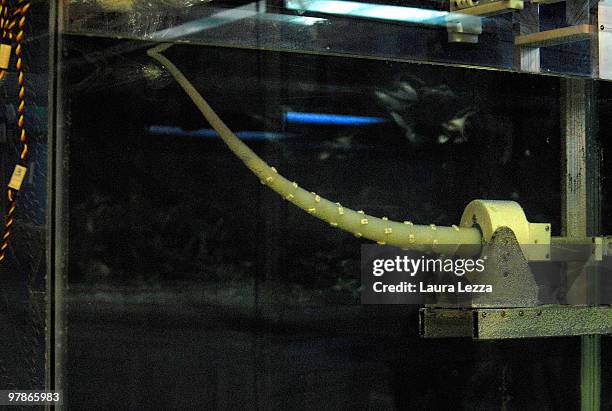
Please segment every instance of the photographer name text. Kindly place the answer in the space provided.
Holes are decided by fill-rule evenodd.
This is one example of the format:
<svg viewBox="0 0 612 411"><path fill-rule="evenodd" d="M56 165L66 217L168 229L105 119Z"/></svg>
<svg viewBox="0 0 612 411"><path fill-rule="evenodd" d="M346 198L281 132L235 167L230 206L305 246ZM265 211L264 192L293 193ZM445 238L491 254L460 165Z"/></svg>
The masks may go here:
<svg viewBox="0 0 612 411"><path fill-rule="evenodd" d="M490 293L494 291L492 285L486 284L465 284L461 282L454 284L429 284L422 282L418 282L417 284L408 282L401 282L397 284L385 284L381 282L373 282L373 291L376 293L422 293L426 294L439 293Z"/></svg>

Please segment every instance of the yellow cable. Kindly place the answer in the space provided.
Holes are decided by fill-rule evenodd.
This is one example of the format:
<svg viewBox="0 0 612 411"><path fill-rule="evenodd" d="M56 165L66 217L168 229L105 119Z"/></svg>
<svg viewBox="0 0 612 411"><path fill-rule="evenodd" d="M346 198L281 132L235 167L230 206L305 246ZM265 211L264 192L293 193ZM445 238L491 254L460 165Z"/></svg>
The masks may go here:
<svg viewBox="0 0 612 411"><path fill-rule="evenodd" d="M20 159L15 168L8 184L7 195L7 214L0 240L0 262L5 260L11 234L11 228L14 222L16 206L16 196L25 177L28 161L28 142L25 124L26 100L26 90L23 57L23 46L24 34L26 22L26 14L30 8L31 2L24 0L18 0L16 8L13 12L12 18L9 22L8 15L8 10L5 0L1 0L0 5L0 27L3 31L2 36L4 40L14 38L15 44L15 67L17 72L18 92L18 110L17 108L19 137L21 145ZM2 69L0 72L0 80L4 77L6 70ZM16 26L17 32L14 36L11 30Z"/></svg>

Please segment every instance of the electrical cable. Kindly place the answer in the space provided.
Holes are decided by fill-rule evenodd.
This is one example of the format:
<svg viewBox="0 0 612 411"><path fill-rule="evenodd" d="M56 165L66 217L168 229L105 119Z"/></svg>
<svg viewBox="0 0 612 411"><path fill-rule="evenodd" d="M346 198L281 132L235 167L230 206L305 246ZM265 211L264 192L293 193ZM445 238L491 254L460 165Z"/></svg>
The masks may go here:
<svg viewBox="0 0 612 411"><path fill-rule="evenodd" d="M15 68L17 73L18 93L17 126L21 148L19 158L7 187L7 212L0 242L0 262L5 259L11 233L11 228L14 222L18 194L26 174L28 165L28 142L25 124L26 96L25 78L23 56L23 44L26 21L26 15L31 5L30 1L19 0L11 14L6 0L0 0L0 28L2 32L0 47L0 79L5 78L8 69L13 42L14 44Z"/></svg>

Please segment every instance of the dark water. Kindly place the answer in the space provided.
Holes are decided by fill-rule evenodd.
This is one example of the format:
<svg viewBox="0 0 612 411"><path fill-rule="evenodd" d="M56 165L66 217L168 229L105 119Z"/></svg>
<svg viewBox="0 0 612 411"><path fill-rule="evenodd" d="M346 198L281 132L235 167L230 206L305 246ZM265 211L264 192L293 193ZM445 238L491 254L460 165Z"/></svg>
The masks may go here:
<svg viewBox="0 0 612 411"><path fill-rule="evenodd" d="M185 132L209 127L179 88L144 55L145 44L69 37L65 40L64 105L69 152L70 255L66 308L65 392L71 409L91 408L92 397L100 408L198 409L383 409L550 410L579 408L579 338L565 338L501 342L418 339L416 307L360 306L358 301L360 241L290 207L261 185L216 137L152 134L152 126L179 127ZM553 78L332 57L187 46L174 46L168 53L234 131L271 131L279 137L271 140L248 139L247 144L282 173L308 189L353 208L394 219L448 225L457 223L466 204L474 198L512 199L522 204L530 221L551 223L557 236L560 228L560 164L559 79ZM415 145L376 97L376 90L394 90L405 78L427 90L444 90L443 97L418 99L406 112L407 120L425 141ZM336 113L383 118L383 123L365 126L301 125L282 121L286 112ZM440 125L467 107L475 111L463 141L440 143ZM610 381L610 369L604 369L604 385Z"/></svg>

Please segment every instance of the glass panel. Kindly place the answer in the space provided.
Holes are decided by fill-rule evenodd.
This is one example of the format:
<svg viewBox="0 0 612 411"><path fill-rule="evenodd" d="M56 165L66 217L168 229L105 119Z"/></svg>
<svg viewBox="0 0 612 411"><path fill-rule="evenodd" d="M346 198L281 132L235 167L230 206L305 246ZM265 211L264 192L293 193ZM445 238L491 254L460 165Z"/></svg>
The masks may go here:
<svg viewBox="0 0 612 411"><path fill-rule="evenodd" d="M551 223L553 236L561 236L564 218L562 186L573 183L562 166L564 134L581 126L568 123L568 104L564 77L583 77L584 90L597 90L583 116L589 115L586 140L601 138L606 159L610 85L591 78L606 77L607 23L595 33L596 15L605 23L607 2L503 2L449 2L444 1L358 2L327 0L292 0L251 3L165 0L71 0L62 10L59 62L58 163L66 168L56 183L65 212L59 265L62 270L58 320L61 364L58 369L67 409L89 409L93 397L100 408L160 409L580 409L581 350L579 337L496 341L420 338L418 306L360 305L360 248L366 241L317 220L270 191L231 153L172 76L145 52L162 41L175 44L164 52L243 142L286 177L325 198L392 220L447 226L458 223L466 204L476 198L514 200L522 205L529 221ZM610 338L602 338L602 384L610 382ZM598 164L589 164L587 184L598 187ZM604 388L601 409L612 409L610 391ZM608 192L604 185L602 208L606 226ZM476 5L485 16L468 15ZM610 167L602 163L604 184ZM580 141L581 134L571 134L570 141Z"/></svg>
<svg viewBox="0 0 612 411"><path fill-rule="evenodd" d="M612 78L607 71L610 50L607 27L608 4L604 1L598 10L597 2L585 0L563 2L508 0L407 1L403 2L324 0L298 0L242 2L187 0L183 1L105 0L72 0L64 9L63 32L68 33L171 42L178 42L335 55L347 55L386 59L430 62L574 76L599 77L599 61L602 61L601 78ZM602 19L598 24L598 11Z"/></svg>
<svg viewBox="0 0 612 411"><path fill-rule="evenodd" d="M565 339L477 343L467 340L421 340L417 335L417 308L359 305L359 252L362 241L326 225L287 204L258 182L222 143L177 84L144 53L142 42L64 35L62 86L65 137L69 143L70 255L64 311L67 326L64 388L70 409L84 408L94 394L100 406L187 408L195 406L224 409L329 409L439 409L458 404L465 409L548 407L553 403L578 408L579 340ZM560 86L557 78L418 65L400 62L177 44L166 52L243 141L283 174L327 198L392 219L444 225L456 224L467 201L476 198L515 199L524 207L530 221L551 222L556 236L560 228ZM443 125L474 112L465 128L451 130Z"/></svg>

